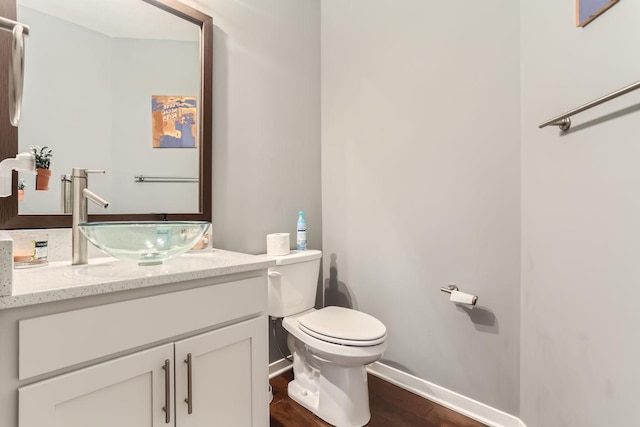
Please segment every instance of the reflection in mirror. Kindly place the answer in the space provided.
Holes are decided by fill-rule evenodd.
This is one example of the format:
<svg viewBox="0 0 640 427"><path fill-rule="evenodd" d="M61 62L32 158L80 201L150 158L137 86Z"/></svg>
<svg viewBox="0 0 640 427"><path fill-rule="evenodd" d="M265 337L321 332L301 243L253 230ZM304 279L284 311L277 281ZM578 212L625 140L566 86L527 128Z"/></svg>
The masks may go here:
<svg viewBox="0 0 640 427"><path fill-rule="evenodd" d="M18 0L18 18L36 30L29 41L29 65L26 69L24 111L19 133L19 152L28 151L31 145L49 146L53 151L49 191L35 191L35 175L21 174L25 182L25 197L19 204L19 213L39 214L63 212L64 198L70 199L63 176L71 174L72 168L104 169L107 174L91 176L90 187L110 202L108 213L199 212L198 182L199 158L197 139L190 139L183 149L179 144L166 144L159 138L153 139L152 130L164 137L165 142L171 138L186 141L188 136L197 137L197 108L185 108L185 97L195 103L199 98L200 72L199 42L200 27L139 0ZM154 183L148 181L136 182L134 176L192 178L187 181ZM102 208L90 204L90 212L105 212ZM155 97L156 116L152 119L152 99Z"/></svg>
<svg viewBox="0 0 640 427"><path fill-rule="evenodd" d="M70 227L71 221L65 197L71 197L62 177L71 174L72 168L104 169L107 174L91 175L89 187L111 202L108 213L91 211L90 221L156 220L164 217L173 220L211 221L212 55L213 24L210 17L176 0L7 0L0 4L0 12L11 19L24 18L32 27L30 43L26 48L25 97L19 139L6 120L0 120L0 134L8 144L0 149L0 160L35 146L49 146L53 151L51 166L52 176L48 191L35 191L35 177L27 174L14 175L14 194L19 182L24 182L24 197L19 203L16 196L0 200L0 227L8 229ZM4 41L0 39L0 58L8 58ZM0 70L0 81L6 81L6 71ZM0 115L7 115L6 107L0 104Z"/></svg>

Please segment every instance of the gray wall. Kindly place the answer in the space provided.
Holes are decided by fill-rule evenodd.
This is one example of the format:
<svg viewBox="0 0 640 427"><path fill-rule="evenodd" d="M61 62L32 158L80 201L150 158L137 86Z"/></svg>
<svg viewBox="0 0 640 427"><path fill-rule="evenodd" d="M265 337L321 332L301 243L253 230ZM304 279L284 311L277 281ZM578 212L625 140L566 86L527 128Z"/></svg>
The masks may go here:
<svg viewBox="0 0 640 427"><path fill-rule="evenodd" d="M519 224L520 219L519 144L519 4L508 1L482 2L405 0L392 2L381 0L322 0L322 168L323 236L326 303L352 306L379 318L387 325L389 347L383 361L402 370L515 415L519 406ZM455 307L439 287L455 281L463 291L479 295L479 307L471 311Z"/></svg>
<svg viewBox="0 0 640 427"><path fill-rule="evenodd" d="M522 283L521 416L529 427L595 427L621 425L640 426L637 398L640 394L640 346L638 342L640 279L638 256L640 252L640 199L637 195L640 184L640 103L640 93L633 93L574 117L573 132L561 136L556 128L537 129L538 123L640 79L640 58L638 54L640 2L623 0L583 29L574 27L574 2L538 0L522 3Z"/></svg>
<svg viewBox="0 0 640 427"><path fill-rule="evenodd" d="M213 243L215 247L257 254L266 252L266 234L289 231L294 248L297 214L300 209L307 213L308 247L321 249L322 221L320 191L320 77L319 0L250 0L239 2L224 0L192 0L184 2L212 16L214 21L213 213Z"/></svg>

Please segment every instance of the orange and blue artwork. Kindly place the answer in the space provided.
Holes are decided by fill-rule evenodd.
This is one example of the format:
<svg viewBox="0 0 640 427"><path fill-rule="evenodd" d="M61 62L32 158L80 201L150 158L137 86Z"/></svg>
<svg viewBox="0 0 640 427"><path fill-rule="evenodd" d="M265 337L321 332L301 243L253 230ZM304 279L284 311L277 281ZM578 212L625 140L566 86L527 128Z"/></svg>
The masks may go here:
<svg viewBox="0 0 640 427"><path fill-rule="evenodd" d="M153 148L197 148L197 104L195 96L180 96L152 95L152 124Z"/></svg>

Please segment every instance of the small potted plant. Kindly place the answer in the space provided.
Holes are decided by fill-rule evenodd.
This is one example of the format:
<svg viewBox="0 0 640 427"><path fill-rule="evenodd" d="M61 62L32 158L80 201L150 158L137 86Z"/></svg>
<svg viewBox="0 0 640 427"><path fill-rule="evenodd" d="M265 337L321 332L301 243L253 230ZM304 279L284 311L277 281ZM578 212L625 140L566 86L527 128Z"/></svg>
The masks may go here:
<svg viewBox="0 0 640 427"><path fill-rule="evenodd" d="M18 201L22 201L24 197L25 182L24 179L20 178L19 177L18 186Z"/></svg>
<svg viewBox="0 0 640 427"><path fill-rule="evenodd" d="M31 145L30 148L35 157L37 173L36 182L36 191L46 191L50 188L48 186L51 175L50 164L51 166L52 149L47 146L40 147Z"/></svg>

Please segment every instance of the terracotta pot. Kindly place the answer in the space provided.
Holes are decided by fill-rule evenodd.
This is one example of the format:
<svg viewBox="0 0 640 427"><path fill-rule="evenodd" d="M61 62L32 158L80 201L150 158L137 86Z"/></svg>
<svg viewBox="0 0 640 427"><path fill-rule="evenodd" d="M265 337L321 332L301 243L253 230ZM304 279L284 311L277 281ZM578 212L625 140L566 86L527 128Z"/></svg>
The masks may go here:
<svg viewBox="0 0 640 427"><path fill-rule="evenodd" d="M18 201L22 201L24 198L24 190L18 190Z"/></svg>
<svg viewBox="0 0 640 427"><path fill-rule="evenodd" d="M36 191L47 191L50 190L48 186L52 171L48 169L43 169L37 168L36 185Z"/></svg>

